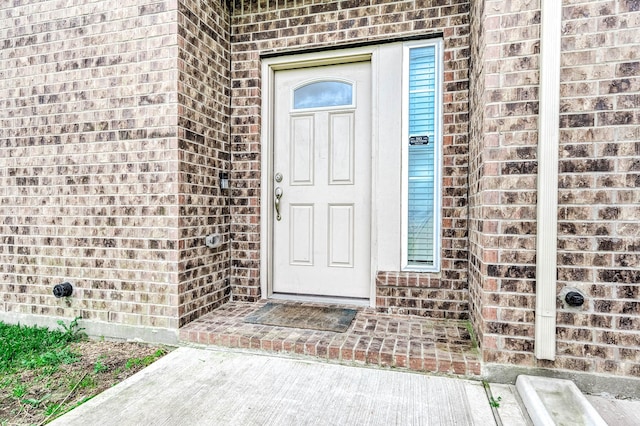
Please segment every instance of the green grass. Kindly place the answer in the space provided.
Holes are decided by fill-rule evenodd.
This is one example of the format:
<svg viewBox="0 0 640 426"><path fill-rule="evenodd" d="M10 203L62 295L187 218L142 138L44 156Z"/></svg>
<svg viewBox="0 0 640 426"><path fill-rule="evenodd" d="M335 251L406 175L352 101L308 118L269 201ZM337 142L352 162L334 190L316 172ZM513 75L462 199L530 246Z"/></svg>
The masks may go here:
<svg viewBox="0 0 640 426"><path fill-rule="evenodd" d="M60 328L55 330L34 326L10 325L0 322L0 426L12 424L45 424L150 364L167 353L167 349L130 344L131 353L119 349L111 352L109 345L88 341L79 345L73 343L88 339L76 319L70 323L58 322ZM113 348L124 343L114 343Z"/></svg>
<svg viewBox="0 0 640 426"><path fill-rule="evenodd" d="M49 416L60 408L57 404L47 402L51 397L50 393L37 397L30 396L31 390L35 384L44 389L48 389L50 385L50 376L57 372L60 364L70 364L78 360L79 356L70 349L70 344L85 339L85 335L75 319L68 326L60 321L61 330L50 330L45 327L13 325L0 322L0 381L0 389L7 389L6 394L15 400L19 402L20 406L35 409L43 408L45 416ZM22 383L20 377L22 372L30 370L34 372L30 383ZM0 424L5 424L9 419L1 418ZM21 407L21 411L28 410Z"/></svg>
<svg viewBox="0 0 640 426"><path fill-rule="evenodd" d="M43 368L47 371L55 371L54 367L62 363L73 363L78 357L69 349L68 344L84 339L84 334L79 327L76 319L68 326L60 322L62 330L50 330L46 328L34 326L30 327L0 323L0 346L2 350L0 354L0 374L8 374L24 368L32 369L37 368Z"/></svg>

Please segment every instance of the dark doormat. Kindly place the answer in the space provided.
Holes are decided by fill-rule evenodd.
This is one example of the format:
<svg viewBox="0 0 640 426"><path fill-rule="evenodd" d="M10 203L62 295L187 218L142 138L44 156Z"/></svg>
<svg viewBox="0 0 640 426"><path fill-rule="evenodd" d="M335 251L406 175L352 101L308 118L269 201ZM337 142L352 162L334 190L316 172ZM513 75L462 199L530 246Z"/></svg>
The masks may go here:
<svg viewBox="0 0 640 426"><path fill-rule="evenodd" d="M252 314L246 317L244 321L248 323L278 326L339 332L345 332L353 320L357 312L355 309L349 309L330 307L295 305L267 302L265 305Z"/></svg>

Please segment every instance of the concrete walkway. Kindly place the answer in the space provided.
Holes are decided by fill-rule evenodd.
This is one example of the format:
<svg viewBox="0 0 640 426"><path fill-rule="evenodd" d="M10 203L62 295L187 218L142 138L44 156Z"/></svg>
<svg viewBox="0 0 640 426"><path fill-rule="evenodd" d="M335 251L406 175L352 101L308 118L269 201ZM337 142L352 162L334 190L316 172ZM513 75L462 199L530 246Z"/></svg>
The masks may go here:
<svg viewBox="0 0 640 426"><path fill-rule="evenodd" d="M338 365L310 360L294 359L251 353L180 347L149 367L51 423L55 425L331 425L476 425L487 426L496 424L487 396L481 382L388 370ZM509 424L525 424L518 421Z"/></svg>

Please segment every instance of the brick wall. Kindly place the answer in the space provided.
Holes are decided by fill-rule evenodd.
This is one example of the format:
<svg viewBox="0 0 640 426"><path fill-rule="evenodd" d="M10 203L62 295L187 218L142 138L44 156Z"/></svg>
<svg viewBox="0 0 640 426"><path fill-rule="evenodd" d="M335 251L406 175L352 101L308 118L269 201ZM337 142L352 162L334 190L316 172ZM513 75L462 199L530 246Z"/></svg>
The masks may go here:
<svg viewBox="0 0 640 426"><path fill-rule="evenodd" d="M3 83L0 93L0 233L0 312L82 318L115 324L174 329L229 299L228 208L219 189L218 171L228 169L229 48L228 13L224 7L203 7L200 2L138 1L116 6L110 1L98 1L62 8L57 1L15 2L0 8L0 71ZM68 280L76 287L70 299L56 299L52 294L52 286ZM217 249L204 249L205 234L220 233L224 243Z"/></svg>
<svg viewBox="0 0 640 426"><path fill-rule="evenodd" d="M472 135L473 157L470 177L471 227L470 295L472 302L472 315L486 361L502 363L519 363L532 360L535 296L535 255L537 168L536 158L537 142L537 110L539 30L539 5L537 1L504 2L492 1L478 1L473 6L479 12L474 18L474 28L481 32L474 39L474 61L473 86L475 90L472 99L474 117Z"/></svg>
<svg viewBox="0 0 640 426"><path fill-rule="evenodd" d="M565 1L563 5L559 185L557 358L555 362L537 361L533 354L535 296L536 173L539 1L517 2L479 1L473 7L484 12L474 23L474 28L483 28L479 43L473 47L484 52L484 58L472 75L472 87L485 87L484 98L475 93L473 98L482 117L474 116L472 145L477 145L480 152L472 153L471 194L471 284L472 314L486 361L638 376L640 351L638 288L638 189L639 122L637 93L640 70L635 39L640 23L640 6L634 1ZM572 287L587 296L585 306L578 308L566 307L561 298Z"/></svg>
<svg viewBox="0 0 640 426"><path fill-rule="evenodd" d="M486 98L485 93L485 79L484 54L486 45L484 21L485 21L484 1L474 1L470 13L470 84L469 107L470 111L469 144L469 260L468 276L469 284L469 315L479 342L484 343L485 316L482 312L485 300L486 267L484 256L483 207L484 183L483 162L483 153L485 148L484 127ZM493 260L488 257L487 261Z"/></svg>
<svg viewBox="0 0 640 426"><path fill-rule="evenodd" d="M232 158L234 187L232 191L232 283L234 299L255 300L260 297L259 275L260 161L260 53L375 41L383 43L391 38L413 35L443 34L445 54L444 120L443 227L442 270L440 274L408 274L391 271L378 271L377 302L381 310L431 316L465 318L467 311L467 208L466 203L467 181L468 117L469 2L456 0L430 1L373 2L364 6L358 1L278 2L238 1L233 6L232 29Z"/></svg>
<svg viewBox="0 0 640 426"><path fill-rule="evenodd" d="M0 8L0 70L3 82L0 92L0 229L0 271L1 311L83 318L133 325L177 327L177 274L169 261L176 257L178 215L176 159L177 153L176 125L177 121L175 62L176 53L175 12L168 9L170 3L138 1L116 8L107 0L62 7L55 1L28 2L15 1ZM75 286L74 297L67 300L53 298L52 285L68 280Z"/></svg>
<svg viewBox="0 0 640 426"><path fill-rule="evenodd" d="M558 291L574 287L586 296L587 302L582 308L573 308L558 303L558 366L568 368L640 377L640 95L640 53L638 49L638 33L640 29L640 1L564 1L563 13L561 90L560 145Z"/></svg>
<svg viewBox="0 0 640 426"><path fill-rule="evenodd" d="M219 173L229 170L229 14L225 6L215 2L186 1L179 1L178 28L178 95L179 111L178 132L179 156L178 174L179 184L179 289L179 326L187 323L227 301L230 297L229 274L229 212L226 195L220 190ZM219 247L212 249L205 246L204 236L213 233L219 234L223 241Z"/></svg>

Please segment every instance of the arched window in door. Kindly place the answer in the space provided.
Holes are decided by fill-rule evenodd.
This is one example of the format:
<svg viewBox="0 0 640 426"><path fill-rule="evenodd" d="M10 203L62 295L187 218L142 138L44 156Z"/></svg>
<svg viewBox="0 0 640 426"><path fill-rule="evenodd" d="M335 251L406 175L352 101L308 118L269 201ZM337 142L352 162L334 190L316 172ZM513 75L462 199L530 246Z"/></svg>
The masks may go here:
<svg viewBox="0 0 640 426"><path fill-rule="evenodd" d="M308 83L294 90L293 98L293 109L304 109L342 106L352 106L354 98L353 93L354 89L351 83L340 81L315 81L317 82Z"/></svg>

